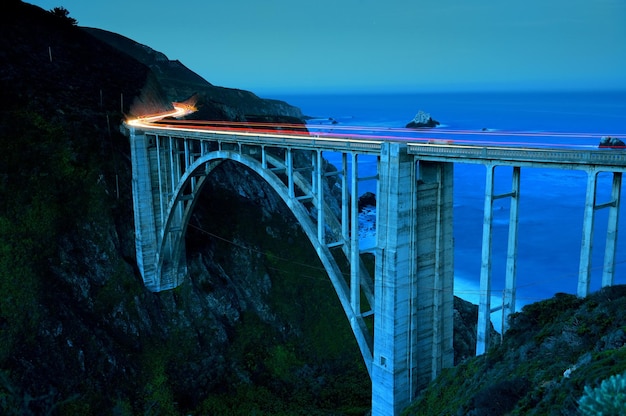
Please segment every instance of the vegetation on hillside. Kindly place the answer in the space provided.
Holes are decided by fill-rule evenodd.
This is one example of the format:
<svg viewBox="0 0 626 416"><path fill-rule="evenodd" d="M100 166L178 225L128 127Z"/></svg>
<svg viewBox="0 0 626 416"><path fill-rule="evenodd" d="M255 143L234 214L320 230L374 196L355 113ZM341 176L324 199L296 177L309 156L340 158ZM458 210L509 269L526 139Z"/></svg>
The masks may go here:
<svg viewBox="0 0 626 416"><path fill-rule="evenodd" d="M626 369L626 286L615 286L603 289L582 300L574 295L558 294L553 298L525 306L521 312L512 315L510 328L504 337L503 343L489 350L487 354L471 359L456 367L447 370L405 411L404 415L570 415L578 413L580 400L586 390L596 388L612 376L622 374ZM621 401L621 409L626 408L626 402Z"/></svg>
<svg viewBox="0 0 626 416"><path fill-rule="evenodd" d="M296 414L363 414L369 405L370 383L348 324L326 277L317 265L302 273L301 267L316 257L297 227L287 221L286 206L266 206L273 195L245 171L231 167L220 180L217 173L203 203L209 214L199 209L194 224L201 230L212 230L213 236L201 232L189 246L191 275L180 288L157 294L147 292L135 267L129 140L117 131L135 96L147 107L163 103L158 80L145 65L99 41L65 19L24 3L14 2L0 18L0 56L4 57L0 72L0 308L0 413L10 415L54 414L65 415L118 414ZM255 190L246 198L218 185L227 178ZM224 237L245 247L217 244ZM263 105L255 96L253 106Z"/></svg>

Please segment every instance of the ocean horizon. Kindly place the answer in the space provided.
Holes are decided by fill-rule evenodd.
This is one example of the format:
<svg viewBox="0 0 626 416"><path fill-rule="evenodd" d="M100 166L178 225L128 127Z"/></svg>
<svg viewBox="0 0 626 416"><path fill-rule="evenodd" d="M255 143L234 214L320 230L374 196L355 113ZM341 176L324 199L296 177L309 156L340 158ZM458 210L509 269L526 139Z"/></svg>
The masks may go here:
<svg viewBox="0 0 626 416"><path fill-rule="evenodd" d="M530 140L541 140L541 133L581 133L592 137L572 139L574 145L595 150L601 136L621 137L626 142L626 91L601 92L531 92L360 94L284 94L272 97L299 107L306 116L313 117L309 124L318 125L332 118L340 126L403 128L422 109L442 124L431 133L458 130L474 131L521 132L533 133ZM582 233L583 212L586 187L586 173L578 171L532 168L523 168L521 172L520 213L518 247L517 299L516 310L520 310L523 305L551 297L558 292L576 294ZM455 295L478 304L485 180L485 166L455 163L454 185ZM497 306L501 299L498 294L503 290L509 208L509 201L505 199L494 202L492 306ZM600 289L608 212L596 211L591 291ZM619 226L615 284L626 284L626 230ZM510 188L511 167L496 168L496 190ZM600 173L598 185L598 200L609 198L611 177L609 173ZM359 162L359 173L363 176L377 169L375 158L362 157ZM358 193L375 192L375 183L359 187ZM498 330L501 321L499 313L493 313L492 320ZM331 163L339 163L339 157L324 153ZM625 202L619 212L623 218Z"/></svg>

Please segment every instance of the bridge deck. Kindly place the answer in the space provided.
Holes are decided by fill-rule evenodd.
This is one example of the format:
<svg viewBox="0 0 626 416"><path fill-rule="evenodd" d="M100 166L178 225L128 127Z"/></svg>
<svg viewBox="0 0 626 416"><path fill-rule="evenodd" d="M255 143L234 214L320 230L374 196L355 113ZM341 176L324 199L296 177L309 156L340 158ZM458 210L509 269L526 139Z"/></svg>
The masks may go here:
<svg viewBox="0 0 626 416"><path fill-rule="evenodd" d="M498 146L479 144L467 144L441 143L440 139L435 143L399 138L395 141L406 143L409 152L420 160L480 164L512 165L524 167L540 167L573 170L589 170L590 166L603 170L618 172L626 172L626 151L613 149L577 149L541 147ZM200 130L189 128L178 128L156 127L152 129L144 129L145 133L191 138L201 140L225 142L272 147L289 147L295 149L379 155L383 143L395 140L392 139L377 139L373 136L364 138L351 138L340 136L317 134L310 135L294 134L244 132Z"/></svg>

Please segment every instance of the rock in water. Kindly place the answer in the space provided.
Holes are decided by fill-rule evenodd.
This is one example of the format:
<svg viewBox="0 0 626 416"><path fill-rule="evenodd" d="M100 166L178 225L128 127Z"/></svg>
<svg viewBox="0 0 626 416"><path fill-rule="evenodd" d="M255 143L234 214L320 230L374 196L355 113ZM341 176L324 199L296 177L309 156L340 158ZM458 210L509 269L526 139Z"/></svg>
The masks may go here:
<svg viewBox="0 0 626 416"><path fill-rule="evenodd" d="M406 125L406 128L430 128L435 127L441 123L433 119L430 114L423 111L419 110L413 120Z"/></svg>

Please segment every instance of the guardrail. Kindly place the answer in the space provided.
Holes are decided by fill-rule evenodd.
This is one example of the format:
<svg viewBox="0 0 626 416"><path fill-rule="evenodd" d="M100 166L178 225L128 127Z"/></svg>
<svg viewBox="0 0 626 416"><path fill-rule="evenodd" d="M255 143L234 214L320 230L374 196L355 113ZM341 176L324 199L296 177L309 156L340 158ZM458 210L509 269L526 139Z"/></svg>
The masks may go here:
<svg viewBox="0 0 626 416"><path fill-rule="evenodd" d="M456 161L464 163L484 163L490 161L496 161L500 163L522 165L543 165L557 167L552 165L568 165L563 167L577 169L583 166L593 165L617 168L611 170L622 171L626 170L626 151L611 149L585 150L542 148L525 148L501 147L442 144L419 144L409 143L407 153L415 155L422 160L445 161Z"/></svg>
<svg viewBox="0 0 626 416"><path fill-rule="evenodd" d="M252 132L219 132L188 129L146 128L141 127L140 130L147 134L185 138L192 138L200 140L269 146L274 146L278 147L285 146L297 149L320 149L328 151L351 152L357 152L363 154L379 154L383 140L363 139L354 140L338 137L328 137L316 135L291 135L266 133L260 134Z"/></svg>
<svg viewBox="0 0 626 416"><path fill-rule="evenodd" d="M407 142L408 153L414 155L421 160L486 164L492 162L497 164L575 169L581 169L590 165L611 168L612 171L626 171L626 151L613 149L603 149L585 150L567 149L493 146L475 145L459 145L452 143L415 143ZM170 129L165 127L147 128L139 128L147 134L221 142L263 146L289 147L299 149L345 152L356 152L360 154L380 154L383 141L372 138L353 139L337 136L303 135L302 136L276 133L266 133L260 134L252 132L206 131L191 129Z"/></svg>

